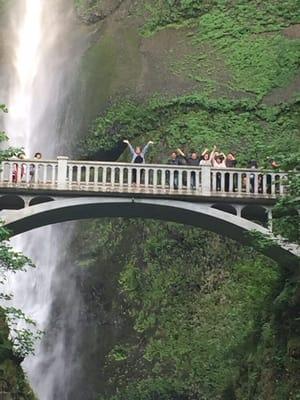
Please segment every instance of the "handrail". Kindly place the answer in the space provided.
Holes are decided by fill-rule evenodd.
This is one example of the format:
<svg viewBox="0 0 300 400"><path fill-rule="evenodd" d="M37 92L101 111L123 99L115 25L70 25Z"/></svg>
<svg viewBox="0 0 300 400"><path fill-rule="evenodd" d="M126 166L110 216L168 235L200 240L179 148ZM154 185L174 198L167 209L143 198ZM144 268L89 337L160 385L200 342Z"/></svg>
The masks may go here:
<svg viewBox="0 0 300 400"><path fill-rule="evenodd" d="M161 164L139 164L119 162L72 160L62 156L54 160L22 160L13 158L3 161L0 167L0 188L13 187L18 187L30 189L64 190L75 191L112 192L164 194L172 195L176 193L181 195L216 196L243 196L275 198L286 194L286 186L283 181L287 176L286 172L259 169L239 168L218 168L207 166L175 165Z"/></svg>

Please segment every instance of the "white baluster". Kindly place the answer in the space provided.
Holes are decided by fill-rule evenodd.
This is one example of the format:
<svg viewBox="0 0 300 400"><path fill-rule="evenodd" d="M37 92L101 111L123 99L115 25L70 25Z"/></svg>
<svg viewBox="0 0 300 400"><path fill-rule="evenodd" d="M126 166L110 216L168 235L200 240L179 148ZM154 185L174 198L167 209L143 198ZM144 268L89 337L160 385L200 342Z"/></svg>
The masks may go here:
<svg viewBox="0 0 300 400"><path fill-rule="evenodd" d="M187 170L187 190L190 190L191 188L191 171L189 170Z"/></svg>
<svg viewBox="0 0 300 400"><path fill-rule="evenodd" d="M262 193L264 194L268 194L268 176L265 174L263 174L262 179Z"/></svg>
<svg viewBox="0 0 300 400"><path fill-rule="evenodd" d="M176 169L178 176L178 189L181 190L182 190L183 184L183 172L181 169L177 171Z"/></svg>
<svg viewBox="0 0 300 400"><path fill-rule="evenodd" d="M104 166L103 168L102 181L103 186L106 186L107 174L107 167Z"/></svg>
<svg viewBox="0 0 300 400"><path fill-rule="evenodd" d="M251 174L247 172L245 175L246 175L246 193L249 194L250 192L250 175L252 175L252 172Z"/></svg>
<svg viewBox="0 0 300 400"><path fill-rule="evenodd" d="M140 178L141 170L138 166L136 169L136 187L139 188L140 186Z"/></svg>
<svg viewBox="0 0 300 400"><path fill-rule="evenodd" d="M227 176L228 176L229 182L228 189L230 193L233 193L234 191L234 184L235 176L234 172L230 171Z"/></svg>
<svg viewBox="0 0 300 400"><path fill-rule="evenodd" d="M55 186L56 180L56 174L55 172L56 168L55 164L52 164L51 167L52 174L51 179L52 177L51 182L54 187ZM65 174L65 178L64 187L66 187L67 183L67 170L68 166L66 166Z"/></svg>
<svg viewBox="0 0 300 400"><path fill-rule="evenodd" d="M156 191L157 188L158 176L157 177L158 173L158 169L156 168L154 168L153 171L153 187Z"/></svg>
<svg viewBox="0 0 300 400"><path fill-rule="evenodd" d="M237 191L239 194L242 193L243 179L242 174L243 173L239 172L237 174Z"/></svg>
<svg viewBox="0 0 300 400"><path fill-rule="evenodd" d="M115 184L115 169L113 166L111 169L111 186L114 186Z"/></svg>
<svg viewBox="0 0 300 400"><path fill-rule="evenodd" d="M77 165L77 185L80 186L81 182L81 171L82 173L81 169L81 165Z"/></svg>
<svg viewBox="0 0 300 400"><path fill-rule="evenodd" d="M275 195L275 174L272 173L271 176L271 194L274 195Z"/></svg>
<svg viewBox="0 0 300 400"><path fill-rule="evenodd" d="M167 170L163 169L161 171L161 186L164 191L166 188L166 177L165 173L166 171Z"/></svg>
<svg viewBox="0 0 300 400"><path fill-rule="evenodd" d="M43 182L41 183L46 184L47 184L47 165L45 164L43 164L43 176L42 174L43 178L42 177Z"/></svg>
<svg viewBox="0 0 300 400"><path fill-rule="evenodd" d="M0 180L2 184L4 181L4 167L5 165L2 161L0 168Z"/></svg>
<svg viewBox="0 0 300 400"><path fill-rule="evenodd" d="M258 173L255 173L254 176L254 194L257 194L258 192L258 185L259 177Z"/></svg>
<svg viewBox="0 0 300 400"><path fill-rule="evenodd" d="M220 187L221 193L225 193L225 174L224 170L221 170L220 173Z"/></svg>
<svg viewBox="0 0 300 400"><path fill-rule="evenodd" d="M131 188L132 186L132 169L134 169L130 166L128 169L128 187Z"/></svg>
<svg viewBox="0 0 300 400"><path fill-rule="evenodd" d="M122 188L124 184L124 167L120 167L119 172L119 186Z"/></svg>
<svg viewBox="0 0 300 400"><path fill-rule="evenodd" d="M282 195L284 194L284 190L285 186L283 181L286 181L288 177L285 175L281 174L280 179L280 185L279 190L280 188L279 192L281 196Z"/></svg>
<svg viewBox="0 0 300 400"><path fill-rule="evenodd" d="M217 189L217 180L216 171L213 171L212 174L212 190L214 193Z"/></svg>
<svg viewBox="0 0 300 400"><path fill-rule="evenodd" d="M170 180L169 185L170 189L173 190L174 188L174 171L172 168L169 172L169 182Z"/></svg>
<svg viewBox="0 0 300 400"><path fill-rule="evenodd" d="M196 191L199 192L200 190L200 182L199 175L200 171L197 169L195 172L195 181Z"/></svg>
<svg viewBox="0 0 300 400"><path fill-rule="evenodd" d="M145 177L144 175L145 183L144 181L145 188L148 188L149 184L149 170L148 166L145 170Z"/></svg>
<svg viewBox="0 0 300 400"><path fill-rule="evenodd" d="M85 168L85 175L86 173L85 178L85 184L88 185L89 185L90 179L90 166L87 165Z"/></svg>
<svg viewBox="0 0 300 400"><path fill-rule="evenodd" d="M207 196L211 194L212 193L210 192L215 190L215 181L211 182L214 178L215 180L215 172L211 173L211 167L209 166L202 166L201 169L201 190L203 195ZM212 180L211 176L212 174L213 178ZM211 186L212 184L212 188Z"/></svg>
<svg viewBox="0 0 300 400"><path fill-rule="evenodd" d="M98 183L99 179L99 167L95 166L94 171L94 187L97 187L99 182Z"/></svg>

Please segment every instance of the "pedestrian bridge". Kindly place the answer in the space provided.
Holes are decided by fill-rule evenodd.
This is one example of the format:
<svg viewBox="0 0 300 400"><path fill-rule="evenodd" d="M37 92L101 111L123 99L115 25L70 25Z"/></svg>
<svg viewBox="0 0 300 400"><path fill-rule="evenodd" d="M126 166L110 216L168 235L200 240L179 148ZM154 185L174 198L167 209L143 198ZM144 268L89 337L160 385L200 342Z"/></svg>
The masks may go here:
<svg viewBox="0 0 300 400"><path fill-rule="evenodd" d="M102 162L73 161L64 156L55 160L9 160L2 163L0 175L0 214L5 226L15 235L39 227L60 222L80 219L104 217L114 217L151 218L196 226L209 230L246 244L251 242L248 233L254 230L271 238L271 224L272 208L279 196L285 196L286 188L284 181L287 177L286 173L270 171L239 169L218 169L207 166L200 167ZM298 246L276 242L261 251L278 262L295 264L299 251Z"/></svg>

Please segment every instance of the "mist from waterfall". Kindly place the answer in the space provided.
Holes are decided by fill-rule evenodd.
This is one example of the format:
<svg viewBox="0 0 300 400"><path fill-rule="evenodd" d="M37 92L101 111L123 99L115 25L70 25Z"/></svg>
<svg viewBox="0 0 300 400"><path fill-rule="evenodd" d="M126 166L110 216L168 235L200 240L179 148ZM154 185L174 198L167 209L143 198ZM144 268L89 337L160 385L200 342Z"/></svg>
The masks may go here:
<svg viewBox="0 0 300 400"><path fill-rule="evenodd" d="M74 27L76 23L73 13L72 2L68 0L16 0L10 13L10 37L11 59L8 81L7 97L1 100L7 104L9 112L5 117L5 129L10 139L10 144L24 149L27 157L32 157L38 150L47 160L63 154L71 147L71 136L74 125L69 100L79 61L85 45L81 35ZM68 264L68 245L72 237L72 223L53 227L42 228L19 236L12 241L15 248L30 257L36 265L35 269L21 272L9 277L8 290L15 296L12 304L37 321L38 328L46 332L34 355L24 360L24 367L32 387L40 400L62 400L69 399L68 392L74 372L77 366L72 352L75 347L80 299L77 293L73 266Z"/></svg>

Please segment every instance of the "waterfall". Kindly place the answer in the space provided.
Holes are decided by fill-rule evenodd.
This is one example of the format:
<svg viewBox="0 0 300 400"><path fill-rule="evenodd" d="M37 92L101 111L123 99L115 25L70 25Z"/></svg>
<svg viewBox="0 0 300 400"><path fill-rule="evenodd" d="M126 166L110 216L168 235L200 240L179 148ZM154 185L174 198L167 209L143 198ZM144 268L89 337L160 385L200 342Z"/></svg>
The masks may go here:
<svg viewBox="0 0 300 400"><path fill-rule="evenodd" d="M10 47L12 51L10 55L11 62L8 83L7 97L0 100L7 103L9 112L5 118L5 129L10 139L10 144L19 147L24 147L26 156L31 158L36 151L42 152L43 158L53 158L70 149L70 130L75 126L71 116L70 95L76 74L78 62L86 44L82 38L83 34L73 27L76 26L71 0L16 0L10 14ZM73 224L68 224L52 227L42 228L16 237L12 242L15 248L30 257L36 265L35 269L9 276L8 288L14 295L13 304L37 322L39 328L45 332L45 336L37 347L35 354L24 360L24 367L32 387L40 400L60 400L69 399L68 392L76 366L73 354L75 344L80 300L76 288L75 269L68 265L68 244L71 240Z"/></svg>

